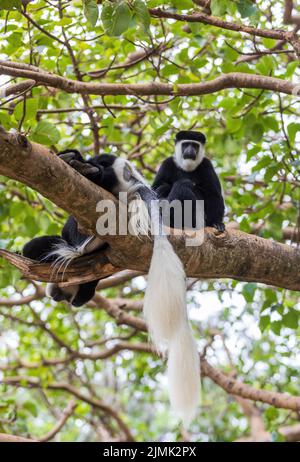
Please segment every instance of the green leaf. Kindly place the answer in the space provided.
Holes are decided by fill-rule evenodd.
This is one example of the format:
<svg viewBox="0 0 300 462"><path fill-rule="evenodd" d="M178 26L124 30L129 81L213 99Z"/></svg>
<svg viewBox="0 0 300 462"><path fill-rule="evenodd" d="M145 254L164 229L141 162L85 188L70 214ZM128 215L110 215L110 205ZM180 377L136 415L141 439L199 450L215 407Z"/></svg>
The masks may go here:
<svg viewBox="0 0 300 462"><path fill-rule="evenodd" d="M265 416L269 421L273 420L278 417L279 413L278 409L273 407L269 407L265 412Z"/></svg>
<svg viewBox="0 0 300 462"><path fill-rule="evenodd" d="M98 20L99 15L99 11L98 7L97 2L96 0L83 0L83 6L84 14L87 20L91 25L91 26L95 26Z"/></svg>
<svg viewBox="0 0 300 462"><path fill-rule="evenodd" d="M261 316L260 319L259 326L261 331L264 332L266 329L270 324L270 316L266 315L267 316Z"/></svg>
<svg viewBox="0 0 300 462"><path fill-rule="evenodd" d="M145 30L149 29L150 25L150 15L147 6L144 1L140 0L135 0L133 4L133 9L138 21L142 24Z"/></svg>
<svg viewBox="0 0 300 462"><path fill-rule="evenodd" d="M243 123L242 119L240 117L239 119L228 116L226 122L226 126L229 133L234 133L238 131L241 127Z"/></svg>
<svg viewBox="0 0 300 462"><path fill-rule="evenodd" d="M189 27L191 31L194 35L200 35L200 33L202 29L202 24L200 23L195 23L197 22L194 23L190 22L189 25Z"/></svg>
<svg viewBox="0 0 300 462"><path fill-rule="evenodd" d="M270 129L274 131L278 131L279 129L278 121L273 117L264 117L263 122L263 123L265 127Z"/></svg>
<svg viewBox="0 0 300 462"><path fill-rule="evenodd" d="M246 301L249 303L253 301L255 293L257 287L255 283L248 283L244 285L242 292Z"/></svg>
<svg viewBox="0 0 300 462"><path fill-rule="evenodd" d="M22 1L20 0L0 0L0 9L9 10L17 9L20 10L22 5Z"/></svg>
<svg viewBox="0 0 300 462"><path fill-rule="evenodd" d="M271 164L272 163L272 159L268 156L263 156L256 164L252 169L253 172L259 171L264 168Z"/></svg>
<svg viewBox="0 0 300 462"><path fill-rule="evenodd" d="M277 304L277 300L278 300L276 292L274 290L267 288L266 287L265 294L266 302L270 303L268 305Z"/></svg>
<svg viewBox="0 0 300 462"><path fill-rule="evenodd" d="M278 165L274 165L268 168L267 168L264 176L264 180L267 182L269 182L274 176L278 174Z"/></svg>
<svg viewBox="0 0 300 462"><path fill-rule="evenodd" d="M269 75L271 71L273 71L276 65L276 63L274 59L270 56L263 56L260 60L256 67L261 73L265 75Z"/></svg>
<svg viewBox="0 0 300 462"><path fill-rule="evenodd" d="M292 329L297 329L299 325L299 312L294 309L290 309L288 313L284 314L282 318L283 324L287 327L291 328Z"/></svg>
<svg viewBox="0 0 300 462"><path fill-rule="evenodd" d="M284 306L282 304L278 303L276 304L271 306L271 312L276 312L281 315L282 315L284 310Z"/></svg>
<svg viewBox="0 0 300 462"><path fill-rule="evenodd" d="M211 0L210 6L212 14L212 15L217 16L221 16L225 14L227 10L226 0Z"/></svg>
<svg viewBox="0 0 300 462"><path fill-rule="evenodd" d="M39 416L38 415L38 410L36 404L32 401L27 401L23 403L23 408L27 410L32 415L35 417Z"/></svg>
<svg viewBox="0 0 300 462"><path fill-rule="evenodd" d="M25 120L31 119L35 119L36 114L38 107L38 103L37 99L32 98L27 100L26 99L25 108ZM21 120L23 116L24 108L24 101L21 101L21 102L17 104L14 110L14 115L16 120Z"/></svg>
<svg viewBox="0 0 300 462"><path fill-rule="evenodd" d="M184 10L185 9L190 9L195 7L195 5L192 0L172 0L171 3L176 9ZM160 4L163 2L159 2Z"/></svg>
<svg viewBox="0 0 300 462"><path fill-rule="evenodd" d="M291 77L294 73L299 67L299 63L297 59L296 61L292 62L289 63L286 68L285 77Z"/></svg>
<svg viewBox="0 0 300 462"><path fill-rule="evenodd" d="M276 44L277 43L275 39L266 38L262 38L262 42L265 47L269 49L273 48Z"/></svg>
<svg viewBox="0 0 300 462"><path fill-rule="evenodd" d="M253 157L260 151L260 147L257 145L255 145L255 146L247 151L247 159L246 157L247 162Z"/></svg>
<svg viewBox="0 0 300 462"><path fill-rule="evenodd" d="M242 18L250 17L250 16L254 15L257 11L256 7L253 4L250 0L240 0L237 4L237 8Z"/></svg>
<svg viewBox="0 0 300 462"><path fill-rule="evenodd" d="M258 123L255 123L251 128L250 132L251 132L252 141L256 143L260 142L264 132L264 128L262 124Z"/></svg>
<svg viewBox="0 0 300 462"><path fill-rule="evenodd" d="M12 123L11 118L7 112L1 111L0 114L0 126L2 126L7 130L8 130L12 127Z"/></svg>
<svg viewBox="0 0 300 462"><path fill-rule="evenodd" d="M115 5L109 4L105 4L103 7L101 17L105 31L110 36L118 36L125 32L129 27L132 17L131 11L126 2L122 2Z"/></svg>
<svg viewBox="0 0 300 462"><path fill-rule="evenodd" d="M282 325L282 321L275 321L273 322L272 322L270 327L272 331L273 332L277 335L280 335Z"/></svg>
<svg viewBox="0 0 300 462"><path fill-rule="evenodd" d="M60 134L56 127L52 124L46 121L40 121L35 128L34 132L32 134L32 139L37 142L43 144L49 145L54 144L58 142L60 138Z"/></svg>
<svg viewBox="0 0 300 462"><path fill-rule="evenodd" d="M296 133L299 131L300 131L300 124L298 123L293 123L295 122L291 123L290 123L287 128L288 132L289 139L292 144L295 142Z"/></svg>

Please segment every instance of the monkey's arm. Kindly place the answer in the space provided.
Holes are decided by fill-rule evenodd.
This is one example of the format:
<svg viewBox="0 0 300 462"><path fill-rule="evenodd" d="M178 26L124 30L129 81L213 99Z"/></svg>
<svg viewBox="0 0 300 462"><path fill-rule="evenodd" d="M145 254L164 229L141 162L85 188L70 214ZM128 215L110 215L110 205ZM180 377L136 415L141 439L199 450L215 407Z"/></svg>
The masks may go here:
<svg viewBox="0 0 300 462"><path fill-rule="evenodd" d="M169 159L167 159L167 160L163 162L158 171L152 186L156 193L159 198L167 198L171 190L173 182L170 178L170 174L169 176L170 171L168 167Z"/></svg>
<svg viewBox="0 0 300 462"><path fill-rule="evenodd" d="M218 177L211 163L208 159L205 159L206 175L206 182L204 206L205 210L205 219L206 225L214 227L221 232L225 231L225 227L223 223L225 208L221 185Z"/></svg>

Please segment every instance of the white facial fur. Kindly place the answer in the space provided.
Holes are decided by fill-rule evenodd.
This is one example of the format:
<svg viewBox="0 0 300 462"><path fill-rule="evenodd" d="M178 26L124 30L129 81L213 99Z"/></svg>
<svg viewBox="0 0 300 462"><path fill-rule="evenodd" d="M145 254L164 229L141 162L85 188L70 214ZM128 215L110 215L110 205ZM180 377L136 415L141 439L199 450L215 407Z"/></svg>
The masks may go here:
<svg viewBox="0 0 300 462"><path fill-rule="evenodd" d="M182 169L182 170L187 171L189 172L194 170L199 166L203 159L205 154L205 149L203 144L197 141L191 140L180 140L182 141L178 141L175 145L175 151L174 158L176 165ZM189 159L183 159L182 152L182 144L188 142L198 144L199 147L197 155L195 160Z"/></svg>
<svg viewBox="0 0 300 462"><path fill-rule="evenodd" d="M134 167L133 165L126 160L122 158L117 158L113 164L113 168L118 180L117 192L127 192L130 194L135 192L138 187L142 184L147 185L146 181ZM130 177L127 179L125 172L125 169L130 172Z"/></svg>

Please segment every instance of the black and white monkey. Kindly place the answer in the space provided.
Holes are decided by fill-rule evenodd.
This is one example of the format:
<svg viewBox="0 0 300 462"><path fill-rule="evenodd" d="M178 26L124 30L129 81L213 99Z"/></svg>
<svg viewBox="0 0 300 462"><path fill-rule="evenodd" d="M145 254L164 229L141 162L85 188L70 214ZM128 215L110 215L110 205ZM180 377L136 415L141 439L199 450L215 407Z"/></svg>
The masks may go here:
<svg viewBox="0 0 300 462"><path fill-rule="evenodd" d="M209 159L205 157L205 147L206 139L204 133L193 131L181 131L177 133L175 140L175 154L164 161L159 169L152 186L160 199L165 199L169 201L178 200L182 202L182 216L184 216L184 200L190 200L194 203L198 200L204 200L204 205L205 225L215 227L218 231L222 232L226 229L223 223L224 211L224 200L222 194L221 186L217 175ZM192 226L196 225L195 209L193 206ZM171 222L171 226L175 224Z"/></svg>
<svg viewBox="0 0 300 462"><path fill-rule="evenodd" d="M158 348L165 340L168 351L168 372L170 399L173 407L184 419L188 423L194 414L199 399L200 379L199 357L187 318L185 274L183 268L175 260L173 268L172 258L179 259L173 251L172 257L165 254L163 249L159 249L153 254L148 281L147 292L145 298L144 313L152 334L152 340ZM197 209L194 205L198 199L204 201L204 225L215 227L220 233L225 230L223 219L225 210L221 187L218 177L209 159L205 157L205 145L206 139L203 133L192 131L181 131L176 134L174 156L166 159L159 169L152 187L159 199L164 199L170 202L177 200L182 203L180 228L184 227L184 201L189 201L193 204L191 221L194 228L197 223L196 217ZM161 266L167 258L170 263L167 274L165 268ZM154 248L160 246L160 241L155 239ZM171 214L171 226L174 225ZM163 288L157 292L157 287Z"/></svg>
<svg viewBox="0 0 300 462"><path fill-rule="evenodd" d="M168 373L171 405L187 425L196 411L199 398L200 379L199 360L197 349L188 321L186 307L186 279L184 269L181 261L175 252L166 235L158 232L154 239L153 252L150 265L144 304L144 313L148 324L150 335L155 346L160 351L168 351ZM87 161L83 159L79 152L73 150L60 153L60 158L87 178L115 195L122 191L127 192L131 196L138 195L146 204L148 208L151 201L157 201L157 196L143 178L129 162L116 156L104 154ZM77 221L71 216L67 221L60 236L44 236L33 239L24 246L23 255L34 260L49 261L55 264L63 264L85 254L93 251L97 246L97 238L85 235L79 231ZM80 306L93 298L98 280L63 289L57 284L47 284L47 294L57 301L66 300L76 306ZM151 224L154 230L160 229L160 216L158 208L153 207L151 219ZM141 216L142 222L145 216Z"/></svg>
<svg viewBox="0 0 300 462"><path fill-rule="evenodd" d="M121 192L127 192L129 197L139 193L149 201L148 195L152 193L144 179L130 163L113 155L107 154L96 156L88 161L84 160L79 151L75 150L66 150L59 153L60 158L92 182L102 187L116 196ZM47 262L53 262L57 268L61 265L63 267L75 258L90 253L103 246L103 241L100 242L97 238L83 234L79 228L76 219L71 215L63 227L61 236L44 236L35 238L26 244L23 249L23 255L32 259ZM56 301L68 301L73 305L78 307L86 303L94 296L98 280L74 286L61 288L59 284L47 284L46 294L51 297Z"/></svg>

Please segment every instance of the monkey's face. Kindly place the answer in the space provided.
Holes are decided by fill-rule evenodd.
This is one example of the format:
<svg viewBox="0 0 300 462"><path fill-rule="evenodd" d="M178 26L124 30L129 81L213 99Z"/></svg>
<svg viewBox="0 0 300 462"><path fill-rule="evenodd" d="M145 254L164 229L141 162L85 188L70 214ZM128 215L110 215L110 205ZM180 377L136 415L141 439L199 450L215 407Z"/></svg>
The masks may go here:
<svg viewBox="0 0 300 462"><path fill-rule="evenodd" d="M185 141L187 142L183 142L181 146L183 160L184 159L196 160L199 149L199 144L196 142L191 142Z"/></svg>
<svg viewBox="0 0 300 462"><path fill-rule="evenodd" d="M196 169L203 159L204 155L204 144L197 141L191 140L182 140L176 142L175 149L175 161L179 167L186 171L192 171Z"/></svg>
<svg viewBox="0 0 300 462"><path fill-rule="evenodd" d="M142 184L145 185L146 181L131 163L125 159L119 157L115 159L114 164L113 162L112 167L117 178L116 193L122 192L126 192L130 195L135 193L135 192Z"/></svg>

